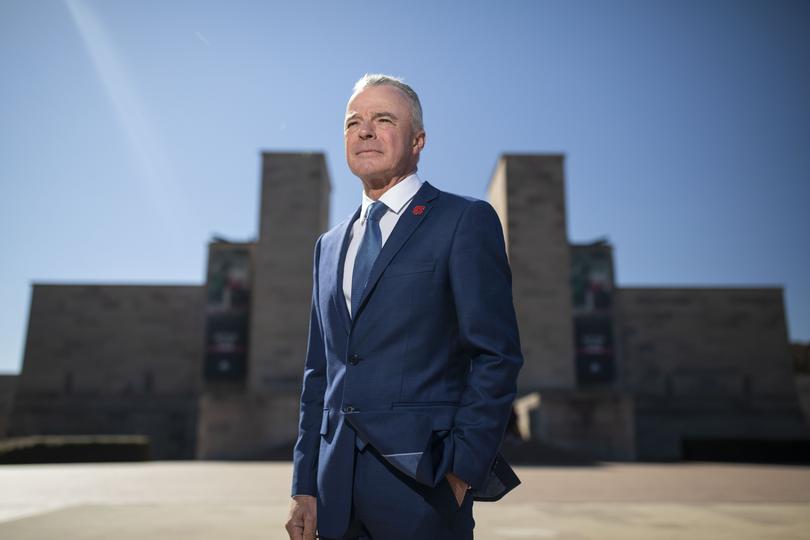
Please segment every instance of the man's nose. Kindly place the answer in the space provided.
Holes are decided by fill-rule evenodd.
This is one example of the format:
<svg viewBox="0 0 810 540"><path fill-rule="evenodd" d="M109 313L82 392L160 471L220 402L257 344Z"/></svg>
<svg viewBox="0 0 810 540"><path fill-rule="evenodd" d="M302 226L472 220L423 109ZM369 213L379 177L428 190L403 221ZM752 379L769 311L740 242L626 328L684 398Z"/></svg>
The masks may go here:
<svg viewBox="0 0 810 540"><path fill-rule="evenodd" d="M359 137L363 140L371 139L375 137L375 133L371 124L364 122L360 127L358 133Z"/></svg>

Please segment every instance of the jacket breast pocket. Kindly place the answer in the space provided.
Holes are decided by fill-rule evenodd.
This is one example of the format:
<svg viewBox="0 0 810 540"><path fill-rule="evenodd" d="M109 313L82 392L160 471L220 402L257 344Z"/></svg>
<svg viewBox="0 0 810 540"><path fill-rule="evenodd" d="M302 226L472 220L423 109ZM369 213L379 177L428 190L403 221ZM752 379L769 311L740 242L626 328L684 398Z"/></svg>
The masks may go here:
<svg viewBox="0 0 810 540"><path fill-rule="evenodd" d="M404 261L400 262L392 262L385 270L383 277L395 277L426 273L430 273L434 271L436 265L435 261Z"/></svg>

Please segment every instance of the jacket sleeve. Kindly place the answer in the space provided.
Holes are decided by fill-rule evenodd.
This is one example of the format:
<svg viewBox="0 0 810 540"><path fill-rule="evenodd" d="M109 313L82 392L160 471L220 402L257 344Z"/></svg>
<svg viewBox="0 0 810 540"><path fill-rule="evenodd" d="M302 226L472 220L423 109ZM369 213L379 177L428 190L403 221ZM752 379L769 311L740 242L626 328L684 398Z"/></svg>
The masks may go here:
<svg viewBox="0 0 810 540"><path fill-rule="evenodd" d="M292 495L308 495L317 496L317 472L320 437L320 427L322 419L324 396L326 385L326 365L325 352L318 306L318 268L321 236L315 244L312 301L308 335L308 342L300 403L299 431L293 454L293 464Z"/></svg>
<svg viewBox="0 0 810 540"><path fill-rule="evenodd" d="M498 216L490 204L484 201L476 200L467 207L460 218L451 247L449 264L453 297L456 309L460 344L470 360L467 384L462 396L451 434L453 442L452 472L467 482L474 489L480 488L486 479L500 446L510 415L512 404L515 397L518 372L523 364L517 322L512 299L511 273L507 258L502 228Z"/></svg>

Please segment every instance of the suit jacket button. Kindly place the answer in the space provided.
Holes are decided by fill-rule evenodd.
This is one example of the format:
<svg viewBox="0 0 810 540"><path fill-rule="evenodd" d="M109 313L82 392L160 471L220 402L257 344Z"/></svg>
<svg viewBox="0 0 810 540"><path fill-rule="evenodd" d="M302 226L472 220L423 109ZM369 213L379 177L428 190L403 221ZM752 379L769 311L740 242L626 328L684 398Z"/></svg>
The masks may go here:
<svg viewBox="0 0 810 540"><path fill-rule="evenodd" d="M348 360L348 364L353 366L358 364L360 360L360 356L356 354L352 354L349 358Z"/></svg>
<svg viewBox="0 0 810 540"><path fill-rule="evenodd" d="M344 410L345 413L352 413L357 411L357 410L354 406L348 405L349 406L345 406L343 410Z"/></svg>

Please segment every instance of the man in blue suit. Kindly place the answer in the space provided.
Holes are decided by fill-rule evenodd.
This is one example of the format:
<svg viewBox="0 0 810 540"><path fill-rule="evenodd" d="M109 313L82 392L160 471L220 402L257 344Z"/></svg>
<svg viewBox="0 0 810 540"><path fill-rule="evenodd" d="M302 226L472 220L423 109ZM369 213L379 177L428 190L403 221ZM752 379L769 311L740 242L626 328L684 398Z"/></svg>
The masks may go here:
<svg viewBox="0 0 810 540"><path fill-rule="evenodd" d="M486 202L441 191L417 177L417 163L425 142L421 105L415 92L399 79L382 75L365 75L356 85L345 116L345 148L349 168L363 182L362 204L349 219L322 235L315 244L311 317L300 410L299 434L295 447L290 517L286 525L291 539L321 538L391 540L472 539L473 533L472 500L496 500L520 482L498 453L510 414L522 358L512 298L511 279L501 225L493 208Z"/></svg>

